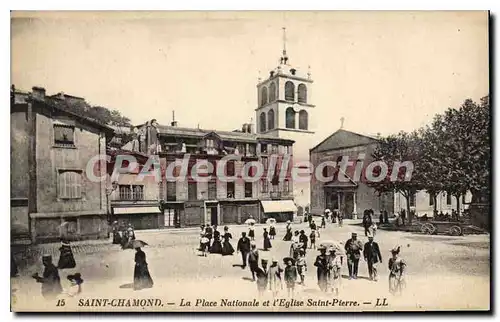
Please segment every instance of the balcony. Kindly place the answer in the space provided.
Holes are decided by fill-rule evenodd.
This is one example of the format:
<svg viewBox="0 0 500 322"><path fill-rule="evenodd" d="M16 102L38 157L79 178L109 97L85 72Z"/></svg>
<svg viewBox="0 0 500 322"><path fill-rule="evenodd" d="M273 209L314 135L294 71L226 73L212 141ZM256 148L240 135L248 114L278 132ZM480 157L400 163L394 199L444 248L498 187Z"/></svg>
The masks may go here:
<svg viewBox="0 0 500 322"><path fill-rule="evenodd" d="M273 191L269 193L271 194L270 195L271 199L281 199L282 195L282 193L280 192Z"/></svg>

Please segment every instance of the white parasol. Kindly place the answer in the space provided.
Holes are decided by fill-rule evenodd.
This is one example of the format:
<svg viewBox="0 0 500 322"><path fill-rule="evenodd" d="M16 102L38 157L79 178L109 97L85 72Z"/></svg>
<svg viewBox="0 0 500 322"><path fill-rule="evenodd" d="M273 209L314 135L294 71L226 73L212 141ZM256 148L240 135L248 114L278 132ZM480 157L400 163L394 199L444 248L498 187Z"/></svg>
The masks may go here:
<svg viewBox="0 0 500 322"><path fill-rule="evenodd" d="M256 222L255 219L251 218L247 219L245 222L245 224L250 224L248 225L253 224L257 223Z"/></svg>
<svg viewBox="0 0 500 322"><path fill-rule="evenodd" d="M272 218L270 218L266 220L266 224L276 224L276 219Z"/></svg>
<svg viewBox="0 0 500 322"><path fill-rule="evenodd" d="M333 248L338 252L336 253L343 253L344 251L343 243L338 241L330 240L324 240L326 241L321 241L321 242L318 247L325 247L328 251L328 249Z"/></svg>

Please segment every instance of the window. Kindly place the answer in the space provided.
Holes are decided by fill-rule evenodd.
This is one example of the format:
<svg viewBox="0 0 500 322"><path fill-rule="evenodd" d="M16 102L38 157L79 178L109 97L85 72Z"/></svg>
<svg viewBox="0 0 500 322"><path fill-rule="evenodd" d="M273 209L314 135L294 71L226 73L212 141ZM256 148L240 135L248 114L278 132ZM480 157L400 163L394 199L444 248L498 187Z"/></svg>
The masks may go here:
<svg viewBox="0 0 500 322"><path fill-rule="evenodd" d="M432 193L428 193L429 197L429 206L434 206L434 202L435 194Z"/></svg>
<svg viewBox="0 0 500 322"><path fill-rule="evenodd" d="M209 182L208 183L208 198L209 200L213 200L217 199L217 187L216 182L211 181Z"/></svg>
<svg viewBox="0 0 500 322"><path fill-rule="evenodd" d="M198 199L197 192L197 183L195 182L189 182L188 185L188 200L196 200Z"/></svg>
<svg viewBox="0 0 500 322"><path fill-rule="evenodd" d="M270 103L275 101L276 99L276 84L273 82L272 82L269 87L269 101Z"/></svg>
<svg viewBox="0 0 500 322"><path fill-rule="evenodd" d="M239 155L245 155L246 153L246 145L244 144L240 144L239 142L236 147L238 151Z"/></svg>
<svg viewBox="0 0 500 322"><path fill-rule="evenodd" d="M452 203L452 195L450 193L446 193L446 203L447 205L451 205Z"/></svg>
<svg viewBox="0 0 500 322"><path fill-rule="evenodd" d="M256 148L255 144L248 144L247 149L247 155L250 156L254 156L256 153Z"/></svg>
<svg viewBox="0 0 500 322"><path fill-rule="evenodd" d="M267 171L268 167L268 158L266 157L262 157L261 159L264 170L264 172Z"/></svg>
<svg viewBox="0 0 500 322"><path fill-rule="evenodd" d="M273 184L272 187L272 192L274 193L278 193L279 191L279 185L275 184Z"/></svg>
<svg viewBox="0 0 500 322"><path fill-rule="evenodd" d="M216 146L215 141L214 139L206 139L205 143L206 145L206 150L207 154L209 154L213 155L217 154L217 150Z"/></svg>
<svg viewBox="0 0 500 322"><path fill-rule="evenodd" d="M266 105L268 102L267 87L263 87L261 91L261 106Z"/></svg>
<svg viewBox="0 0 500 322"><path fill-rule="evenodd" d="M63 125L59 124L55 124L54 127L54 143L57 145L74 145L74 127L72 126Z"/></svg>
<svg viewBox="0 0 500 322"><path fill-rule="evenodd" d="M227 198L234 198L235 196L235 183L233 182L227 182Z"/></svg>
<svg viewBox="0 0 500 322"><path fill-rule="evenodd" d="M266 143L261 143L261 153L267 153L268 151L268 144Z"/></svg>
<svg viewBox="0 0 500 322"><path fill-rule="evenodd" d="M143 186L141 185L119 185L119 200L142 200L144 199Z"/></svg>
<svg viewBox="0 0 500 322"><path fill-rule="evenodd" d="M266 115L263 111L260 115L260 132L265 132L266 130Z"/></svg>
<svg viewBox="0 0 500 322"><path fill-rule="evenodd" d="M308 128L308 115L307 111L303 110L302 109L299 113L299 129L303 130L307 130Z"/></svg>
<svg viewBox="0 0 500 322"><path fill-rule="evenodd" d="M307 89L305 84L300 84L298 87L298 102L303 103L307 103Z"/></svg>
<svg viewBox="0 0 500 322"><path fill-rule="evenodd" d="M285 84L285 100L290 101L294 101L295 97L295 86L292 81L287 81Z"/></svg>
<svg viewBox="0 0 500 322"><path fill-rule="evenodd" d="M288 107L286 110L286 128L295 128L295 112L293 108L292 107Z"/></svg>
<svg viewBox="0 0 500 322"><path fill-rule="evenodd" d="M58 197L62 199L74 199L81 198L82 190L82 171L66 170L60 170L58 176Z"/></svg>
<svg viewBox="0 0 500 322"><path fill-rule="evenodd" d="M235 164L234 160L228 160L226 164L226 175L229 176L234 176L235 174Z"/></svg>
<svg viewBox="0 0 500 322"><path fill-rule="evenodd" d="M289 180L285 180L283 184L283 191L286 195L287 194L290 192L290 182Z"/></svg>
<svg viewBox="0 0 500 322"><path fill-rule="evenodd" d="M416 194L412 194L409 199L410 207L415 207L416 201Z"/></svg>
<svg viewBox="0 0 500 322"><path fill-rule="evenodd" d="M273 111L272 109L268 111L268 130L270 130L274 129L274 122L275 124L274 117L274 109Z"/></svg>
<svg viewBox="0 0 500 322"><path fill-rule="evenodd" d="M279 150L279 149L277 144L272 144L271 147L271 154L278 154Z"/></svg>
<svg viewBox="0 0 500 322"><path fill-rule="evenodd" d="M174 180L173 182L167 181L167 201L176 201L176 183Z"/></svg>
<svg viewBox="0 0 500 322"><path fill-rule="evenodd" d="M262 193L268 193L269 189L269 181L268 183L267 179L263 179L265 180L262 180Z"/></svg>
<svg viewBox="0 0 500 322"><path fill-rule="evenodd" d="M253 196L253 183L251 182L245 182L245 198L252 198Z"/></svg>

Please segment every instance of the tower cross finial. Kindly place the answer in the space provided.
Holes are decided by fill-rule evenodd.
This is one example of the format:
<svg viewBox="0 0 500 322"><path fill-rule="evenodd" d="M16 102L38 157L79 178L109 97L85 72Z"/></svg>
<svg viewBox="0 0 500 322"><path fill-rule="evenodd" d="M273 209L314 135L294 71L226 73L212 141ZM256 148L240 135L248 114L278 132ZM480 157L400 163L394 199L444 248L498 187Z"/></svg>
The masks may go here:
<svg viewBox="0 0 500 322"><path fill-rule="evenodd" d="M282 27L283 31L283 57L286 57L287 56L286 51L286 27Z"/></svg>
<svg viewBox="0 0 500 322"><path fill-rule="evenodd" d="M340 128L343 129L344 127L344 123L345 119L346 118L342 117L340 119L341 124Z"/></svg>

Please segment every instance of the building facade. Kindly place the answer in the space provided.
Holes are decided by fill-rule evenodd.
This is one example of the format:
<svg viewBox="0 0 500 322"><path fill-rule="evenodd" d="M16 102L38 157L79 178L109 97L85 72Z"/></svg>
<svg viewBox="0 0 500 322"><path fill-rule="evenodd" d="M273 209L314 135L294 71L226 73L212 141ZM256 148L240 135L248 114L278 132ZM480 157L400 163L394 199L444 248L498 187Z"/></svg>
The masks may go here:
<svg viewBox="0 0 500 322"><path fill-rule="evenodd" d="M266 135L253 133L252 124L246 124L239 131L217 131L178 127L175 121L169 126L159 125L153 120L137 128L137 136L123 148L158 156L162 170L162 178L159 187L159 199L164 201L163 227L179 227L196 226L202 224L219 225L243 223L251 217L260 223L271 217L279 221L292 220L297 209L293 201L293 181L288 168L283 171L282 179L276 178L284 164L282 160L293 156L293 141ZM195 164L204 164L207 168L209 163L217 172L201 180L191 177ZM188 158L187 176L182 176L179 164L184 158ZM262 163L263 172L259 177L254 167L249 166L250 161ZM244 169L253 179L246 180L241 175ZM237 160L221 161L228 155L234 156ZM236 179L219 179L220 174Z"/></svg>
<svg viewBox="0 0 500 322"><path fill-rule="evenodd" d="M88 179L85 173L88 162L97 155L106 153L106 138L111 136L113 132L111 128L84 117L72 113L57 106L55 98L45 96L45 89L34 87L30 94L11 89L11 226L13 239L25 239L33 242L58 240L64 230L71 237L79 239L107 237L108 231L106 212L106 182L94 182ZM107 174L104 167L95 169L97 176Z"/></svg>

